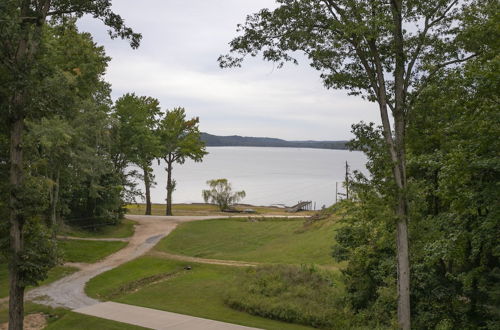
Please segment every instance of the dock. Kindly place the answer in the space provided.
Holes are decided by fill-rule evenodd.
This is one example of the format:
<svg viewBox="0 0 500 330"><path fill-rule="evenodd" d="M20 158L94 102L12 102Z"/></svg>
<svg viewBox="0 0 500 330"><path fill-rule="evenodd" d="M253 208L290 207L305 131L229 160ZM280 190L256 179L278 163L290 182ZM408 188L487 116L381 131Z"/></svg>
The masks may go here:
<svg viewBox="0 0 500 330"><path fill-rule="evenodd" d="M303 211L312 210L312 201L300 201L295 205L291 207L287 207L286 210L286 212L294 213L296 212Z"/></svg>

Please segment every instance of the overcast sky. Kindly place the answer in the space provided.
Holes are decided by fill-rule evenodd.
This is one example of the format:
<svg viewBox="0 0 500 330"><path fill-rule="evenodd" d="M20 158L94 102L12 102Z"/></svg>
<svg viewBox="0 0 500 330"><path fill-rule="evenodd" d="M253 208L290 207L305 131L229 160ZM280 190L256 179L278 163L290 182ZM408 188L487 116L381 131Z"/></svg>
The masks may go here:
<svg viewBox="0 0 500 330"><path fill-rule="evenodd" d="M379 122L377 107L354 96L349 96L343 91L325 90L318 74L306 61L300 61L298 66L291 64L278 70L275 65L257 58L245 62L242 68L220 69L217 62L218 56L228 52L228 43L236 34L236 24L244 22L246 15L253 13L264 7L274 7L273 0L114 0L113 7L135 31L143 34L141 46L136 50L131 49L127 42L119 39L110 40L102 23L91 18L84 18L78 23L81 31L91 32L98 44L105 46L106 52L112 59L105 79L113 85L113 100L128 92L158 98L164 110L182 105L190 117L199 116L201 130L212 134L277 137L292 140L336 140L352 138L350 125L361 120Z"/></svg>

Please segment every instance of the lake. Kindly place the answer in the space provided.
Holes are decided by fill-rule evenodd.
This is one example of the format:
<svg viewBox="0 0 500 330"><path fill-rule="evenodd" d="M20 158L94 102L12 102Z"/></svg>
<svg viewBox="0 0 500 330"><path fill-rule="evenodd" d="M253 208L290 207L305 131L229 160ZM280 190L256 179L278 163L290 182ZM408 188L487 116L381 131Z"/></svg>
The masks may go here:
<svg viewBox="0 0 500 330"><path fill-rule="evenodd" d="M205 156L203 162L197 163L189 160L183 165L175 164L173 170L173 177L177 183L176 189L173 194L173 203L188 203L203 202L202 190L207 188L206 180L225 178L232 184L233 190L245 190L247 196L240 202L255 205L262 205L283 204L289 206L293 205L302 200L313 201L318 209L323 205L329 206L334 203L336 182L340 193L344 191L342 185L345 175L345 161L349 163L351 170L358 170L366 173L366 158L363 153L357 151L297 148L234 147L206 147L209 154ZM156 186L151 191L152 203L165 203L166 193L166 174L164 162L153 164ZM138 185L144 192L143 182Z"/></svg>

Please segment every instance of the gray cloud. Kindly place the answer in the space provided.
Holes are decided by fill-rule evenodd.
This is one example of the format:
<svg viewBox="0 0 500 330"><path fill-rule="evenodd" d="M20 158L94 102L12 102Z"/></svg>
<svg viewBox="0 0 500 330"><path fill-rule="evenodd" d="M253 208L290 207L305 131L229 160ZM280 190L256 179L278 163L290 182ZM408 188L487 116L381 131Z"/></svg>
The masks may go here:
<svg viewBox="0 0 500 330"><path fill-rule="evenodd" d="M112 57L106 77L113 87L113 97L117 98L124 93L131 92L158 98L165 109L183 105L190 116L199 116L202 130L215 134L233 134L278 137L288 139L351 139L350 125L361 120L379 122L376 106L357 97L347 96L345 92L325 90L318 75L305 61L298 66L289 65L278 71L273 64L257 59L250 59L241 69L221 70L216 62L217 56L228 51L228 42L235 36L236 23L243 23L246 16L265 7L272 8L275 1L267 0L173 0L165 1L157 0L143 1L121 0L114 2L113 7L126 20L127 24L143 34L144 39L139 50L132 50L125 41L108 39L103 24L85 16L79 23L80 30L91 32L98 43L105 46L107 54Z"/></svg>

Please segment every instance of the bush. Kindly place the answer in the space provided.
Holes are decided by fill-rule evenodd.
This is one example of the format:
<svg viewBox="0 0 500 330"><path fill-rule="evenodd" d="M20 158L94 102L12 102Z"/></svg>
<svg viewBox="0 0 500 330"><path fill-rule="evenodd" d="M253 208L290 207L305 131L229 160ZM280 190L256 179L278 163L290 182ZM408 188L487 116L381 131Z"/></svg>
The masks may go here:
<svg viewBox="0 0 500 330"><path fill-rule="evenodd" d="M225 299L225 303L232 308L252 314L272 319L307 325L319 328L332 328L341 329L350 328L351 314L343 307L342 296L342 289L338 287L338 275L334 273L311 266L273 265L271 266L262 266L248 270L246 274L239 279L234 287L228 289Z"/></svg>

